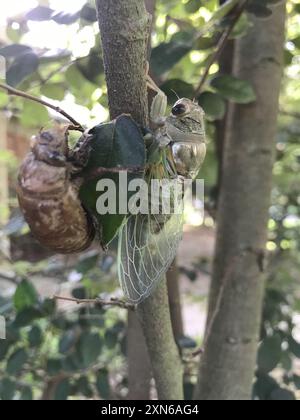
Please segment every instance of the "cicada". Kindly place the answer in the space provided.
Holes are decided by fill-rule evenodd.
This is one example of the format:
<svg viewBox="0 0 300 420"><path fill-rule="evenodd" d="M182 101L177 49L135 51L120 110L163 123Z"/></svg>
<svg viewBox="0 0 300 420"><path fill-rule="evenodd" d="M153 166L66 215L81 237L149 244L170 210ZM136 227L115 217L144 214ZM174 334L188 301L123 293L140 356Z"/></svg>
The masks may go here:
<svg viewBox="0 0 300 420"><path fill-rule="evenodd" d="M124 294L129 301L137 304L149 296L171 265L176 255L179 243L182 239L183 225L183 208L177 213L152 214L149 205L149 214L131 215L120 230L118 256L119 278ZM203 163L206 153L206 142L204 120L204 112L197 102L184 98L180 99L173 105L171 116L165 117L167 106L167 98L149 77L148 86L158 92L151 106L151 120L153 135L148 144L148 167L146 173L146 178L149 184L155 179L175 180L179 185L186 178L195 179ZM171 192L171 201L181 201L182 188L174 188ZM161 196L161 208L165 197Z"/></svg>
<svg viewBox="0 0 300 420"><path fill-rule="evenodd" d="M81 140L81 151L70 151L68 145L68 126L57 126L47 131L43 130L36 136L32 140L31 152L26 157L20 169L17 187L17 192L19 203L25 218L30 227L33 234L42 244L55 252L66 254L79 252L89 247L94 239L95 231L92 219L83 207L78 197L81 181L80 177L72 179L74 175L84 166L87 152L82 162L83 150L87 149L85 142Z"/></svg>

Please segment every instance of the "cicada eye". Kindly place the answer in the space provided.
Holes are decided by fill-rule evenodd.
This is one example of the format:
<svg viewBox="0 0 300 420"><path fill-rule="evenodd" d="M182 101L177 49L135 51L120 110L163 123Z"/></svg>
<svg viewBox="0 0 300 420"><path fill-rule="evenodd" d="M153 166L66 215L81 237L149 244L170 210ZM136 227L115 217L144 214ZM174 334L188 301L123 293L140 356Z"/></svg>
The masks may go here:
<svg viewBox="0 0 300 420"><path fill-rule="evenodd" d="M175 116L180 116L186 114L186 112L187 110L185 105L181 103L177 104L172 108L172 114Z"/></svg>

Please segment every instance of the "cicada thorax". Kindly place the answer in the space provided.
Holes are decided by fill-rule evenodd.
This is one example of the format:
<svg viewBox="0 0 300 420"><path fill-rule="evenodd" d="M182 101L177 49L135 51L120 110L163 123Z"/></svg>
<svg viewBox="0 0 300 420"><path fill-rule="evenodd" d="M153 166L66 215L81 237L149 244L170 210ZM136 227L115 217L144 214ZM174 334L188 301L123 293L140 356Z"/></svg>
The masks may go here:
<svg viewBox="0 0 300 420"><path fill-rule="evenodd" d="M95 236L93 224L83 207L78 197L80 181L72 181L72 166L68 160L68 132L66 127L57 127L48 131L42 131L34 138L31 151L25 159L20 169L18 180L17 191L20 207L33 234L43 245L55 252L66 254L79 252L89 247Z"/></svg>

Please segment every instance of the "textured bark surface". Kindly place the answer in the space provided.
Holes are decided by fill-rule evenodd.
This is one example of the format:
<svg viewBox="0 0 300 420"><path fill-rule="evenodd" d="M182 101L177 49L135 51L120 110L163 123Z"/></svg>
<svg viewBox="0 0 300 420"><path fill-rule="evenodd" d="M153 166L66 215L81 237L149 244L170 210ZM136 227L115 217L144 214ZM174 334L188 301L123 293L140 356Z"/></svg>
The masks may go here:
<svg viewBox="0 0 300 420"><path fill-rule="evenodd" d="M159 288L144 302L138 308L138 312L146 340L151 361L158 394L159 400L183 400L183 371L178 349L175 343L171 323L166 281L163 281Z"/></svg>
<svg viewBox="0 0 300 420"><path fill-rule="evenodd" d="M254 25L247 36L237 42L235 55L234 74L238 77L251 82L257 94L257 101L249 105L234 105L230 107L224 157L222 188L219 205L217 245L210 305L205 351L201 361L198 388L195 398L203 400L246 400L250 398L256 359L258 336L260 327L264 285L264 276L262 272L263 255L267 238L267 226L272 180L272 169L275 146L276 125L278 110L278 101L282 71L285 12L285 3L275 8L273 16L267 20L260 20L251 16Z"/></svg>
<svg viewBox="0 0 300 420"><path fill-rule="evenodd" d="M108 88L109 104L112 119L123 113L130 113L138 123L148 126L148 110L147 91L145 74L146 68L146 58L151 18L146 10L144 1L138 0L96 0L104 57L105 69ZM182 372L181 363L173 335L169 309L166 282L145 302L139 305L138 312L146 342L157 387L159 399L183 399ZM132 335L130 346L134 346L129 350L130 358L130 371L132 375L130 382L133 390L138 388L138 384L147 383L147 377L143 375L144 370L138 368L143 362L148 363L143 346L137 346L137 341L141 339L140 331L136 331L136 335ZM129 329L133 332L134 326L130 325ZM140 394L144 393L144 389Z"/></svg>
<svg viewBox="0 0 300 420"><path fill-rule="evenodd" d="M147 90L146 83L140 81L145 81L146 61L146 50L148 42L151 19L145 8L144 2L140 0L132 0L128 1L116 0L96 0L97 8L102 40L105 70L109 100L109 106L112 119L125 112L131 114L136 121L144 124L148 122Z"/></svg>

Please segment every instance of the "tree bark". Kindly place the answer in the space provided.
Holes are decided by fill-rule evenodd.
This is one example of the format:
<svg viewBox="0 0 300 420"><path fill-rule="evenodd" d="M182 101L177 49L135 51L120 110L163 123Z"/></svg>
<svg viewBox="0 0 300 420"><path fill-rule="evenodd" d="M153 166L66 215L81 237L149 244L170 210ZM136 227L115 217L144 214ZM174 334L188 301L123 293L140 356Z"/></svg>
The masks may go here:
<svg viewBox="0 0 300 420"><path fill-rule="evenodd" d="M96 0L96 4L103 48L105 69L108 91L110 112L112 119L123 113L130 113L138 123L148 127L149 120L148 115L147 92L145 73L146 67L146 56L151 18L145 7L144 1L138 0ZM166 282L165 281L159 289L145 302L139 305L138 313L145 337L157 387L159 399L181 399L183 395L182 374L181 363L176 345L173 336L168 301Z"/></svg>
<svg viewBox="0 0 300 420"><path fill-rule="evenodd" d="M152 375L151 366L146 343L140 323L136 313L132 311L129 311L128 316L127 345L128 380L128 391L127 400L150 400L150 388Z"/></svg>
<svg viewBox="0 0 300 420"><path fill-rule="evenodd" d="M228 107L229 103L226 101L226 112L224 118L221 120L216 121L215 125L216 129L215 138L216 151L218 162L218 174L216 190L216 208L221 189L222 179L223 161L225 140L225 136L227 124L228 116ZM235 44L234 40L229 40L226 45L222 52L218 61L219 65L219 75L231 75L233 70L234 48ZM220 0L220 7L228 0ZM236 12L234 8L229 15L230 16Z"/></svg>
<svg viewBox="0 0 300 420"><path fill-rule="evenodd" d="M204 353L201 360L198 386L196 394L196 399L207 400L245 400L250 399L255 367L264 288L263 262L267 237L267 225L271 191L278 102L283 65L283 50L285 22L285 2L273 9L273 16L267 20L261 20L250 16L254 26L245 37L237 41L234 66L234 74L241 79L249 81L254 87L257 97L256 103L248 105L231 105L228 120L228 128L224 153L222 189L219 203L217 244L209 312L210 316L207 328Z"/></svg>

